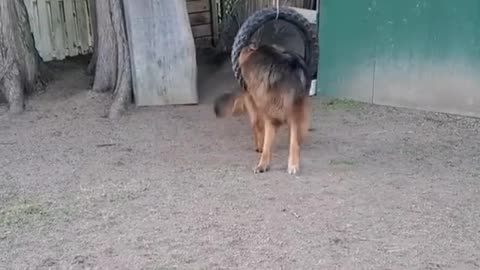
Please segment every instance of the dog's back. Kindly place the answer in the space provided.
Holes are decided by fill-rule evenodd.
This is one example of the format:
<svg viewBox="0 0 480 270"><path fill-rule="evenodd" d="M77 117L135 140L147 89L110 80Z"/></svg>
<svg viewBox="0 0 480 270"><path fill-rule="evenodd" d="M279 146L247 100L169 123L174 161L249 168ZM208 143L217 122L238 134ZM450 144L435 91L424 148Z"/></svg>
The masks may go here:
<svg viewBox="0 0 480 270"><path fill-rule="evenodd" d="M311 82L306 65L301 57L293 53L284 50L278 47L264 45L257 48L247 48L242 51L240 55L240 65L243 77L247 86L247 91L252 97L257 107L265 116L270 118L274 121L283 123L289 120L296 108L295 107L301 106L307 97Z"/></svg>
<svg viewBox="0 0 480 270"><path fill-rule="evenodd" d="M243 50L240 56L240 63L242 71L242 75L254 74L245 80L256 81L262 77L268 84L268 88L276 88L285 84L291 84L294 82L300 82L305 86L296 85L296 88L300 95L306 94L305 91L310 88L311 79L309 78L307 66L304 61L299 55L276 46L263 45L257 48L247 48Z"/></svg>
<svg viewBox="0 0 480 270"><path fill-rule="evenodd" d="M219 117L242 114L247 111L246 103L255 103L249 105L260 113L264 112L266 117L271 117L276 122L280 122L284 123L296 105L301 107L308 96L311 80L307 67L302 57L277 46L264 45L257 47L246 47L240 52L239 63L246 87L246 91L237 93L226 93L218 97L215 101L214 106L215 114Z"/></svg>

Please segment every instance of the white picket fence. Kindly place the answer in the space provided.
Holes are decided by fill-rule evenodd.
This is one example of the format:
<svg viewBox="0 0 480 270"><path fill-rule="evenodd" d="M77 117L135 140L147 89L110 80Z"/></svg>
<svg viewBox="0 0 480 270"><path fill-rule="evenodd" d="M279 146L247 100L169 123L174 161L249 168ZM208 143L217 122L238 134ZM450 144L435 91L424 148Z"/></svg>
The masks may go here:
<svg viewBox="0 0 480 270"><path fill-rule="evenodd" d="M61 60L68 56L73 56L85 54L91 52L93 48L93 38L90 11L93 0L24 0L28 10L31 28L34 36L37 50L44 61Z"/></svg>

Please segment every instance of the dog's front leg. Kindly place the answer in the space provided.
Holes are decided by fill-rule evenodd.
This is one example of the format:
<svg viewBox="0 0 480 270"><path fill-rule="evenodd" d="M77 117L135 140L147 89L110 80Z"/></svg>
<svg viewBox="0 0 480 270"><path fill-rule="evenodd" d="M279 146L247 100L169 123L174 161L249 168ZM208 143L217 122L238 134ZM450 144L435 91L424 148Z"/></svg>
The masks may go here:
<svg viewBox="0 0 480 270"><path fill-rule="evenodd" d="M270 164L272 155L272 148L275 137L277 130L277 129L269 120L265 120L264 123L264 139L262 152L259 163L258 164L254 171L256 173L260 173L268 171L269 169Z"/></svg>

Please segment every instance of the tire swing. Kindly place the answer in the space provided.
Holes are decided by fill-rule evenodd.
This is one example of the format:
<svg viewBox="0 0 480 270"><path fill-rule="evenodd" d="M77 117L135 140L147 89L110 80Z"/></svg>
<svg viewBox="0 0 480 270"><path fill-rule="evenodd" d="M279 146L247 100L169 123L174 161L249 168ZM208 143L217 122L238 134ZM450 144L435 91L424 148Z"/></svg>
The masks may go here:
<svg viewBox="0 0 480 270"><path fill-rule="evenodd" d="M265 24L271 21L280 20L284 21L294 26L298 30L302 37L304 42L304 60L310 73L311 79L316 78L319 51L317 34L314 27L312 25L305 17L293 9L287 7L275 8L266 8L259 10L253 14L243 23L236 36L233 45L231 55L232 66L235 77L243 89L245 87L245 83L242 77L239 62L239 57L241 50L249 44L253 35Z"/></svg>

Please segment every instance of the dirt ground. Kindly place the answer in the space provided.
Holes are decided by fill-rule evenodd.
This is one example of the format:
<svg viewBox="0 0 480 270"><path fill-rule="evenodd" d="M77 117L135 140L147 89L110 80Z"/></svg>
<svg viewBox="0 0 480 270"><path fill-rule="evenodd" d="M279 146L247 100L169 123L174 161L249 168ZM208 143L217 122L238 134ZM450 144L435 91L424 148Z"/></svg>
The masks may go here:
<svg viewBox="0 0 480 270"><path fill-rule="evenodd" d="M228 69L201 70L201 88L209 93L201 95L203 105L134 109L117 122L104 118L110 96L87 92L89 80L78 67L78 63L58 64L55 72L64 79L55 81L46 91L30 98L26 113L17 117L9 117L4 106L0 110L0 269L350 269L480 269L480 121L470 118L345 102L326 103L315 97L314 130L303 148L301 173L297 178L286 174L288 139L284 130L276 145L272 171L254 176L252 169L258 160L246 118L215 119L211 105L212 93L218 93L235 86Z"/></svg>

